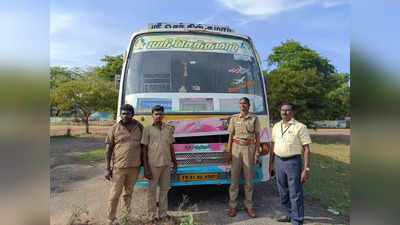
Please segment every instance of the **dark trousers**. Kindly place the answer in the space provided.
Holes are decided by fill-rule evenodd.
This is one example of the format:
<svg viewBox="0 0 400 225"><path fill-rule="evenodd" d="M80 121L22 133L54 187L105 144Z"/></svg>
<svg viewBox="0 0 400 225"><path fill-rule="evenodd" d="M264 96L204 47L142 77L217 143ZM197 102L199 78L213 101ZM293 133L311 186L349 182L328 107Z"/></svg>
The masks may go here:
<svg viewBox="0 0 400 225"><path fill-rule="evenodd" d="M276 170L277 185L280 196L280 201L284 212L286 216L290 218L293 225L298 225L303 224L304 214L303 187L300 180L302 169L301 155L297 156L286 159L275 156L274 161L275 170Z"/></svg>

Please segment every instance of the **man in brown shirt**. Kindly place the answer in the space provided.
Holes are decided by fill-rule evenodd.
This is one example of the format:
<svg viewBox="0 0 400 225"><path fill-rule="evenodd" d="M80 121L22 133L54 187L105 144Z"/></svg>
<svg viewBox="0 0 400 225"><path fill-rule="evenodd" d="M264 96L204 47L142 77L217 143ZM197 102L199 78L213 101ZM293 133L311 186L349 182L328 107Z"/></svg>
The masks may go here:
<svg viewBox="0 0 400 225"><path fill-rule="evenodd" d="M256 215L253 209L253 203L252 199L253 189L253 167L258 161L259 154L258 150L260 147L260 124L257 116L249 114L250 100L246 97L242 97L239 105L241 112L232 116L229 122L228 130L230 134L228 142L228 161L231 162L231 174L230 197L229 207L230 206L229 216L233 217L236 216L237 210L237 199L239 191L239 180L241 171L243 167L245 182L245 202L244 200L245 209L249 216L254 218Z"/></svg>
<svg viewBox="0 0 400 225"><path fill-rule="evenodd" d="M105 140L106 146L106 168L105 179L112 181L112 185L109 196L108 210L107 212L108 224L112 224L115 219L118 203L120 196L123 190L121 205L121 208L128 213L130 212L130 207L134 185L135 184L140 170L141 158L141 146L140 141L142 136L143 126L137 121L132 118L134 114L134 109L130 104L126 104L121 107L121 120L111 127ZM111 167L111 157L113 160L113 167Z"/></svg>
<svg viewBox="0 0 400 225"><path fill-rule="evenodd" d="M159 196L159 208L158 217L161 219L167 218L168 200L167 195L170 188L170 172L171 160L173 163L174 173L177 173L177 163L173 147L174 139L173 135L174 131L174 127L164 123L162 121L164 114L164 107L157 105L153 107L152 112L153 124L150 125L144 128L143 135L141 141L144 146L143 156L144 170L144 176L149 180L148 197L147 195L148 203L148 214L152 219L156 219L156 190L158 183L160 187Z"/></svg>

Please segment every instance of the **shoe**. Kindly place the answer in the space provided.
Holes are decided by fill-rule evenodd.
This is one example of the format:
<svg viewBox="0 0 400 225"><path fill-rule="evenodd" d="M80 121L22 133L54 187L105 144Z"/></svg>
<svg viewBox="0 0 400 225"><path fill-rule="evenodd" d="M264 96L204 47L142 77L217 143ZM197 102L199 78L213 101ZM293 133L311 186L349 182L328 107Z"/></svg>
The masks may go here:
<svg viewBox="0 0 400 225"><path fill-rule="evenodd" d="M291 221L287 216L283 216L278 219L276 220L279 222L291 222Z"/></svg>
<svg viewBox="0 0 400 225"><path fill-rule="evenodd" d="M114 220L107 219L106 224L107 225L114 225Z"/></svg>
<svg viewBox="0 0 400 225"><path fill-rule="evenodd" d="M235 217L237 213L237 208L231 208L229 211L229 216L231 217Z"/></svg>
<svg viewBox="0 0 400 225"><path fill-rule="evenodd" d="M248 208L245 209L247 213L250 217L255 218L256 216L256 215L253 209L246 209Z"/></svg>

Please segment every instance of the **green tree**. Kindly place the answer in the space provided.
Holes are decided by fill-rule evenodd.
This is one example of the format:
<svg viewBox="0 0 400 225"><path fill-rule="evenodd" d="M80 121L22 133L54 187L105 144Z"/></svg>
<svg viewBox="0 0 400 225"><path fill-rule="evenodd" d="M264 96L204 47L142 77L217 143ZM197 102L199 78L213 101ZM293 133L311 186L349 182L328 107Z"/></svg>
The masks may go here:
<svg viewBox="0 0 400 225"><path fill-rule="evenodd" d="M279 110L281 103L287 101L291 101L296 104L297 108L296 118L310 126L317 120L332 119L341 119L350 114L350 89L348 86L349 74L337 74L334 66L330 64L328 59L321 57L317 52L299 44L297 41L289 40L274 48L272 54L268 56L268 65L276 67L268 73L264 71L267 81L268 88L267 90L269 103L272 120L276 121L280 119Z"/></svg>
<svg viewBox="0 0 400 225"><path fill-rule="evenodd" d="M113 56L106 56L100 60L106 63L105 64L105 65L100 67L96 67L95 70L95 74L99 77L103 79L111 81L114 80L114 76L117 74L121 74L123 62L123 58L121 53L121 55Z"/></svg>
<svg viewBox="0 0 400 225"><path fill-rule="evenodd" d="M56 105L57 108L61 110L75 110L79 119L80 117L85 124L86 128L86 133L89 133L89 116L96 111L105 111L114 112L117 107L118 90L114 88L113 82L100 79L97 77L92 75L88 75L83 77L78 78L64 82L56 82L56 87L50 90L50 94L51 102Z"/></svg>
<svg viewBox="0 0 400 225"><path fill-rule="evenodd" d="M55 88L56 86L56 82L60 83L64 82L81 77L82 77L83 71L78 68L68 68L64 67L54 66L55 67L50 67L50 88Z"/></svg>
<svg viewBox="0 0 400 225"><path fill-rule="evenodd" d="M308 69L316 69L319 75L323 76L325 78L336 71L335 67L329 63L329 60L320 56L316 51L310 49L306 46L301 46L300 43L292 40L284 42L279 46L273 48L273 53L268 56L268 64L275 66L278 68L285 68L296 71L302 71Z"/></svg>
<svg viewBox="0 0 400 225"><path fill-rule="evenodd" d="M341 74L334 74L330 76L328 81L331 85L331 89L326 93L327 103L328 101L327 108L326 119L330 120L343 119L347 116L350 116L351 112L350 97L350 88L349 84L350 74L346 73Z"/></svg>
<svg viewBox="0 0 400 225"><path fill-rule="evenodd" d="M296 113L296 119L303 122L308 125L311 125L313 121L323 119L324 113L321 109L323 108L324 97L323 93L324 89L322 85L321 78L315 69L309 69L301 71L295 71L285 68L273 70L267 77L268 81L268 87L267 91L270 111L270 117L275 122L280 120L280 108L282 102L292 102L297 106Z"/></svg>

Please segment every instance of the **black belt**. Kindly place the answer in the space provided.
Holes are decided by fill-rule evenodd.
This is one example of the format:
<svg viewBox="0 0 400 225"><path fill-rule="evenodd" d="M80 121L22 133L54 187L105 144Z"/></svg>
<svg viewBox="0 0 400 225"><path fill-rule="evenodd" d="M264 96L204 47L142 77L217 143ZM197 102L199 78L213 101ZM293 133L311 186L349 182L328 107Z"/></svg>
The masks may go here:
<svg viewBox="0 0 400 225"><path fill-rule="evenodd" d="M301 158L301 155L295 155L287 157L281 157L277 155L275 155L275 156L284 161L297 158Z"/></svg>

